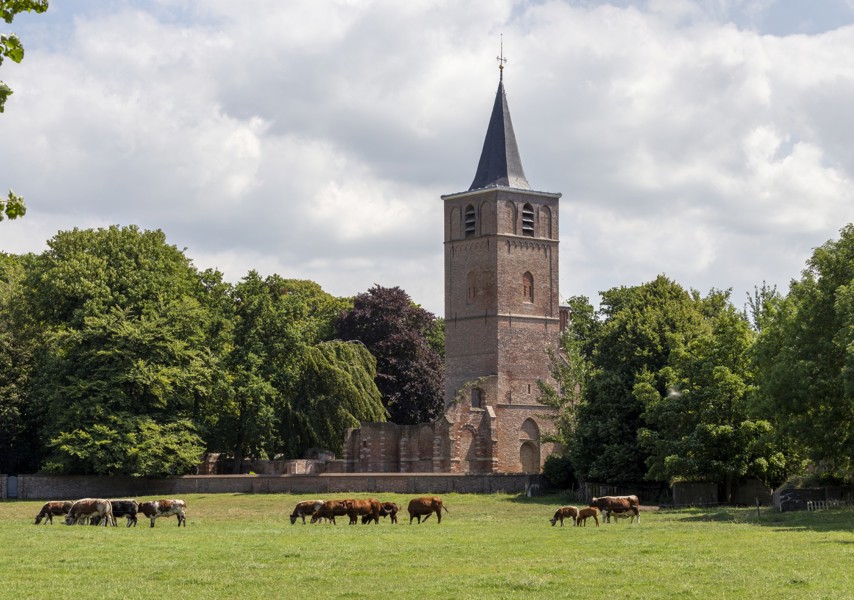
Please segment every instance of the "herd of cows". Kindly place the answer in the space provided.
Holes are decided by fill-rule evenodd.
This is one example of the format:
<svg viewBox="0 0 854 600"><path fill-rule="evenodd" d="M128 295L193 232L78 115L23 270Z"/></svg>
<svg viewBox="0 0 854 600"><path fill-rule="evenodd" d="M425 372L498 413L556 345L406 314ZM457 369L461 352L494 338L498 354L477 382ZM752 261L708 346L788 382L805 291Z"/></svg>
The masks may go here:
<svg viewBox="0 0 854 600"><path fill-rule="evenodd" d="M324 520L336 525L335 516L348 516L350 525L357 524L360 517L363 524L373 522L378 525L380 517L389 517L392 524L398 523L397 514L402 508L394 502L381 502L376 499L371 498L363 500L352 499L336 500L310 500L298 502L290 516L291 525L299 519L305 524L305 518L310 516L310 523L316 523ZM442 511L449 512L440 497L433 496L416 498L410 501L407 508L410 518L410 525L415 518L420 525L422 516L426 520L432 514L436 513L437 523L441 523Z"/></svg>
<svg viewBox="0 0 854 600"><path fill-rule="evenodd" d="M606 523L612 519L631 518L631 523L640 522L639 498L633 494L629 496L609 496L592 499L588 506L580 509L574 506L566 506L558 509L550 521L553 527L559 521L563 527L565 519L572 519L574 526L586 526L587 519L592 518L598 528L600 513Z"/></svg>
<svg viewBox="0 0 854 600"><path fill-rule="evenodd" d="M49 501L44 504L35 519L36 526L43 521L52 524L54 516L63 517L67 525L116 525L116 518L127 517L127 527L136 526L139 513L150 519L151 527L155 527L155 522L158 517L177 515L179 528L182 524L186 527L186 503L179 499L167 499L152 501L138 502L134 499L101 499L85 498L74 502L68 501Z"/></svg>
<svg viewBox="0 0 854 600"><path fill-rule="evenodd" d="M75 501L51 501L44 504L35 519L35 524L53 522L53 516L64 517L65 524L116 525L116 518L127 517L127 527L136 526L139 513L150 519L151 528L158 517L177 515L179 527L186 524L186 503L179 499L169 499L141 502L131 499L99 499L87 498ZM309 500L298 502L289 518L292 525L300 518L304 525L308 516L311 523L326 521L335 524L335 517L347 516L351 525L361 522L379 524L379 517L390 517L391 523L396 525L401 507L393 502L383 502L371 499ZM640 521L639 497L632 495L593 498L587 507L565 506L557 509L550 521L553 527L558 521L564 526L564 519L571 519L575 526L586 526L587 519L592 518L598 528L600 514L606 523L612 519L623 518ZM413 499L408 504L409 523L416 519L419 524L435 513L437 523L441 523L442 511L449 512L439 496L426 496Z"/></svg>

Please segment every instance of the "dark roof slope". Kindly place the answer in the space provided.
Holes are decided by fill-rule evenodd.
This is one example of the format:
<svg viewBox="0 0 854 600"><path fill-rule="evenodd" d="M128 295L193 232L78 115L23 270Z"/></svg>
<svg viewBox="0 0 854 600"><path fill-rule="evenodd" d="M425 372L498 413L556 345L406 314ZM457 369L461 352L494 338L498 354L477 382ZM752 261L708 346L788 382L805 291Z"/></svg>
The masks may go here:
<svg viewBox="0 0 854 600"><path fill-rule="evenodd" d="M475 177L469 190L500 186L522 189L531 189L524 174L508 107L502 77L498 88L480 159Z"/></svg>

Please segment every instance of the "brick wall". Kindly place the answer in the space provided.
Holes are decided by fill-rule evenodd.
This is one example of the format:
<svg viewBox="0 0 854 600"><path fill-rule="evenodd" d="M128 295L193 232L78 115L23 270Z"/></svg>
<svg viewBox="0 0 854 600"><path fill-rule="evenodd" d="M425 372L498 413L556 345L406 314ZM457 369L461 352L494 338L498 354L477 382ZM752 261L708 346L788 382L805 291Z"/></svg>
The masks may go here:
<svg viewBox="0 0 854 600"><path fill-rule="evenodd" d="M18 477L19 499L26 500L77 499L85 497L132 497L139 498L180 496L186 494L241 493L249 494L272 493L320 494L371 493L431 494L450 493L524 493L532 483L539 483L539 477L519 474L491 475L421 474L416 475L369 473L364 474L300 475L239 475L189 476L163 479L124 477L23 475ZM5 476L0 479L5 484Z"/></svg>

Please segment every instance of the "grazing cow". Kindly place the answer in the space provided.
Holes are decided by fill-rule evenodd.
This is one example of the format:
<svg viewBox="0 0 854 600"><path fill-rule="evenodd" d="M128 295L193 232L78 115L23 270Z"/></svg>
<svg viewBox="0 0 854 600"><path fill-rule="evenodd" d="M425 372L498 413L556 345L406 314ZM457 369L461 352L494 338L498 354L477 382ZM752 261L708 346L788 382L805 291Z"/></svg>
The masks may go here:
<svg viewBox="0 0 854 600"><path fill-rule="evenodd" d="M115 526L115 518L123 517L127 517L127 527L136 526L137 522L138 509L139 505L135 499L111 499L114 521Z"/></svg>
<svg viewBox="0 0 854 600"><path fill-rule="evenodd" d="M358 523L358 517L363 515L368 516L378 524L380 508L380 502L373 498L363 500L349 499L343 500L346 512L350 519L349 524L354 525Z"/></svg>
<svg viewBox="0 0 854 600"><path fill-rule="evenodd" d="M49 501L44 504L35 518L35 524L39 525L43 518L46 525L49 521L53 525L53 516L62 516L68 514L73 503L70 501Z"/></svg>
<svg viewBox="0 0 854 600"><path fill-rule="evenodd" d="M86 498L74 502L70 508L65 520L67 525L80 524L86 523L91 518L96 516L99 520L99 524L102 520L104 526L115 524L112 511L112 506L110 501L105 499L98 499Z"/></svg>
<svg viewBox="0 0 854 600"><path fill-rule="evenodd" d="M397 523L397 514L400 510L400 506L392 502L381 502L380 505L379 516L382 517L390 516L392 525ZM362 517L362 523L365 524L369 522L373 519L373 515L369 514Z"/></svg>
<svg viewBox="0 0 854 600"><path fill-rule="evenodd" d="M639 500L637 496L633 495L627 496L608 496L597 498L593 497L588 505L596 507L603 511L609 511L609 514L620 513L630 513L633 523L636 517L638 524L640 520L639 513Z"/></svg>
<svg viewBox="0 0 854 600"><path fill-rule="evenodd" d="M347 514L347 509L345 505L346 500L331 500L323 503L323 505L312 515L311 522L312 524L325 518L333 524L336 524L335 519L336 516L342 516Z"/></svg>
<svg viewBox="0 0 854 600"><path fill-rule="evenodd" d="M552 526L554 526L558 520L563 528L565 519L571 518L574 526L577 521L579 511L577 507L573 506L567 506L558 508L553 517L550 521Z"/></svg>
<svg viewBox="0 0 854 600"><path fill-rule="evenodd" d="M298 518L302 518L302 523L305 524L305 516L313 516L323 505L325 501L319 500L306 500L298 503L290 516L290 521L293 526Z"/></svg>
<svg viewBox="0 0 854 600"><path fill-rule="evenodd" d="M414 517L417 518L419 525L421 522L421 516L424 515L425 522L431 514L435 513L439 524L441 523L442 511L449 512L444 506L440 497L423 497L414 499L409 502L408 509L410 517L410 526Z"/></svg>
<svg viewBox="0 0 854 600"><path fill-rule="evenodd" d="M593 518L595 522L597 527L599 527L599 509L591 506L592 507L583 508L578 511L578 515L576 521L576 526L586 526L586 522L588 518Z"/></svg>
<svg viewBox="0 0 854 600"><path fill-rule="evenodd" d="M150 519L151 527L154 528L156 518L161 517L176 515L178 520L178 526L184 525L186 528L186 504L183 500L177 499L161 499L163 500L145 502L138 504L138 511Z"/></svg>

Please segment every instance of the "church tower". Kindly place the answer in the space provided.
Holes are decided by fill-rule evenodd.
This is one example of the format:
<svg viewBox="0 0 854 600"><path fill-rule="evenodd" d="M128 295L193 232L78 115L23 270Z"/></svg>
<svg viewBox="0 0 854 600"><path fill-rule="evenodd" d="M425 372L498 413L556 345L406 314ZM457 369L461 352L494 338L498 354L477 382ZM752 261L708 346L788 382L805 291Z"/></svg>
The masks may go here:
<svg viewBox="0 0 854 600"><path fill-rule="evenodd" d="M531 190L523 170L503 84L503 60L501 56L499 84L474 180L467 191L441 196L444 203L446 378L445 401L449 416L455 413L457 448L451 452L460 461L449 469L460 472L537 472L552 446L540 443L540 435L551 428L551 409L539 404L537 380L550 378L547 348L556 348L560 332L558 269L558 202L561 194ZM473 432L473 440L466 441L465 426ZM485 430L491 433L483 440Z"/></svg>

